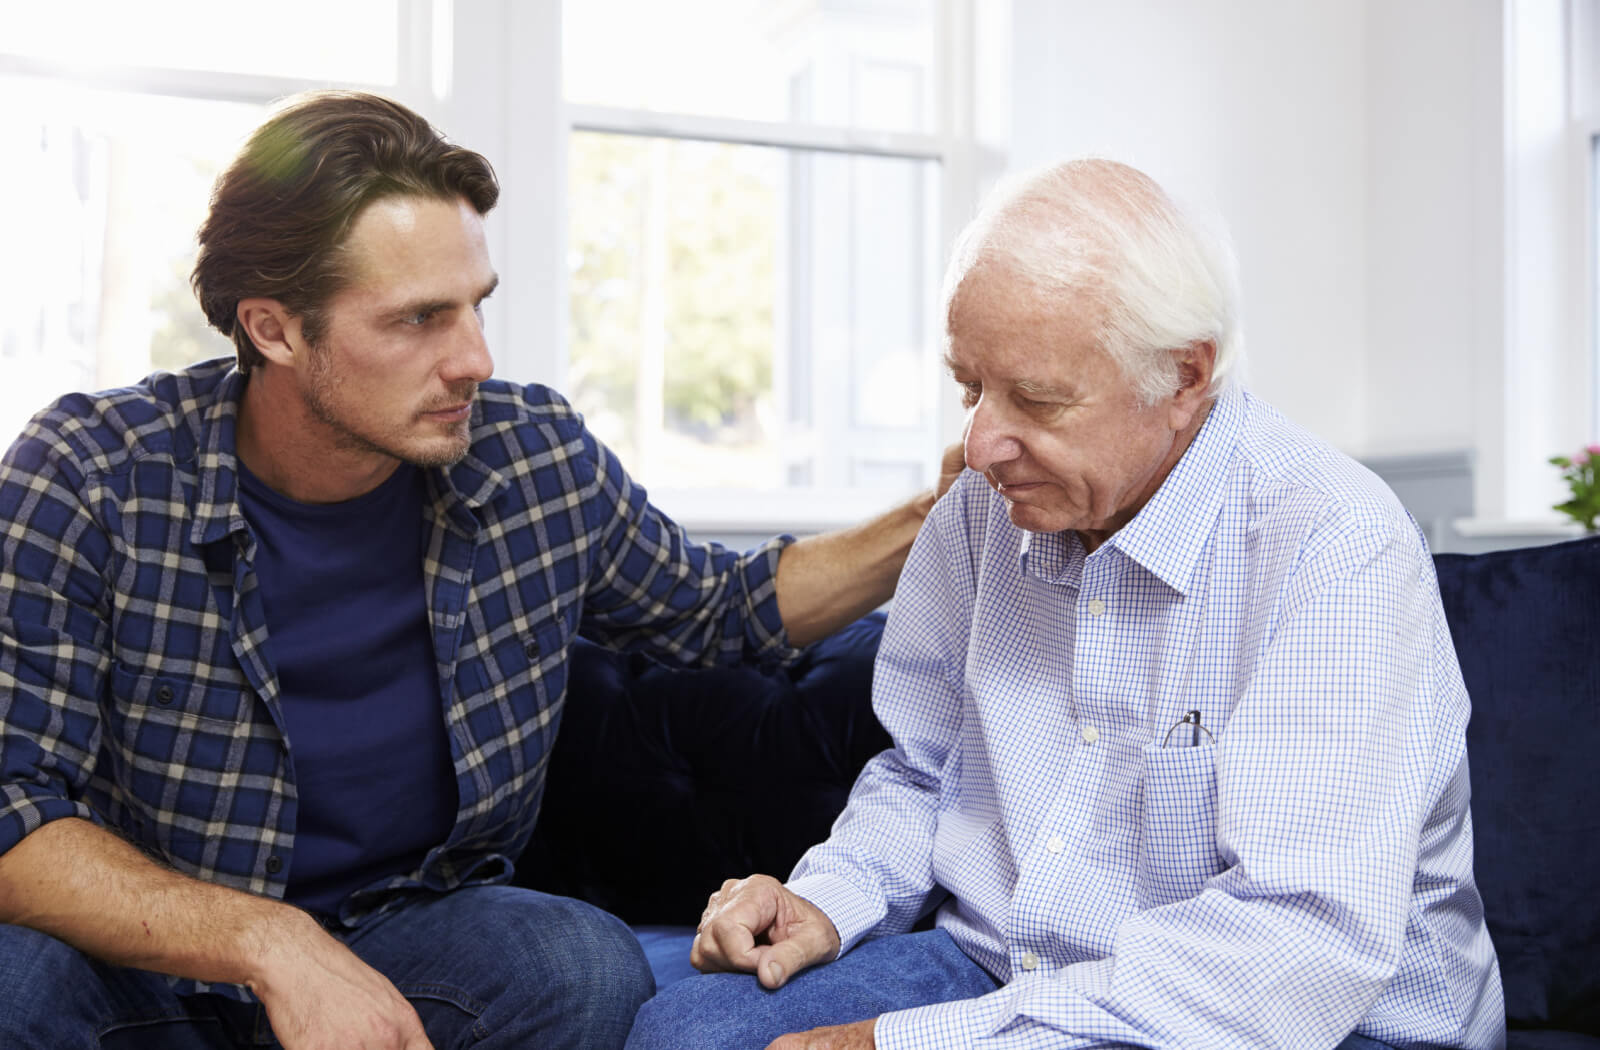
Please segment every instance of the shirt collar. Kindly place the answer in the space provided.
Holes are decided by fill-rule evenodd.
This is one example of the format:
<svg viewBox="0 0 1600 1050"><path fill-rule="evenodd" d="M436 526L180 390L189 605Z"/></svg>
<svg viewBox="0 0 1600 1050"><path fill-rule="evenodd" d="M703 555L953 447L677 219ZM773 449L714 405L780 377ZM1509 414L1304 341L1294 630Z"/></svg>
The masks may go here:
<svg viewBox="0 0 1600 1050"><path fill-rule="evenodd" d="M238 463L236 447L239 402L247 381L246 375L233 366L223 377L202 410L198 459L198 494L193 507L190 541L197 546L212 543L244 530L245 524L238 502Z"/></svg>
<svg viewBox="0 0 1600 1050"><path fill-rule="evenodd" d="M1229 389L1219 396L1193 441L1153 496L1128 524L1111 536L1105 547L1114 547L1180 593L1187 593L1227 493L1226 481L1249 396L1239 389Z"/></svg>
<svg viewBox="0 0 1600 1050"><path fill-rule="evenodd" d="M245 530L245 521L238 500L237 422L239 406L248 378L235 367L224 376L202 413L198 466L198 494L194 508L189 540L196 545L212 543ZM474 509L488 502L510 484L505 477L469 450L466 456L446 470L429 471L440 479L445 490L467 508ZM482 421L482 402L473 407L474 429Z"/></svg>
<svg viewBox="0 0 1600 1050"><path fill-rule="evenodd" d="M1046 582L1075 588L1081 585L1084 557L1081 541L1072 530L1046 533L1037 533L1023 530L1020 543L1019 556L1023 570Z"/></svg>

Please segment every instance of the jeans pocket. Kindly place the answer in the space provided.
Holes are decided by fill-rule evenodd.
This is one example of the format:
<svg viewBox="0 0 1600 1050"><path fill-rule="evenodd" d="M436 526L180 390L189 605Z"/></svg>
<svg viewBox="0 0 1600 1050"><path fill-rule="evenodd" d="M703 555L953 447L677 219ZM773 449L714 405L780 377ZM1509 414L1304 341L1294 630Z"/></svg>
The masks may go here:
<svg viewBox="0 0 1600 1050"><path fill-rule="evenodd" d="M1162 747L1154 744L1143 748L1142 806L1143 810L1143 838L1139 858L1137 888L1140 908L1153 908L1197 895L1207 880L1223 870L1223 862L1217 850L1217 819L1216 746L1211 744L1189 747Z"/></svg>
<svg viewBox="0 0 1600 1050"><path fill-rule="evenodd" d="M395 986L416 1011L431 1042L438 1046L462 1044L464 1032L474 1041L487 1038L490 1033L481 1018L489 1006L463 989L450 984L431 982L400 982Z"/></svg>

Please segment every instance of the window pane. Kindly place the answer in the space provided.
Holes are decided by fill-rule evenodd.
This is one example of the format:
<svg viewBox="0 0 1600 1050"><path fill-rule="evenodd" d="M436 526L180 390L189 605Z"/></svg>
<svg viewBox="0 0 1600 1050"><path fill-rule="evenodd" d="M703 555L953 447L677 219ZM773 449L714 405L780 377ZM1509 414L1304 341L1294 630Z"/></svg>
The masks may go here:
<svg viewBox="0 0 1600 1050"><path fill-rule="evenodd" d="M934 129L933 38L935 0L860 0L847 4L817 3L773 4L764 0L583 0L563 7L565 93L572 102L782 122L796 122L923 133Z"/></svg>
<svg viewBox="0 0 1600 1050"><path fill-rule="evenodd" d="M0 51L82 66L129 65L392 84L397 78L398 0L278 0L269 8L204 0L75 0L69 3L15 3L0 10Z"/></svg>
<svg viewBox="0 0 1600 1050"><path fill-rule="evenodd" d="M60 393L129 383L152 371L232 352L232 344L207 326L187 282L195 251L195 232L204 215L214 177L262 114L256 107L71 89L24 79L0 78L0 134L9 145L0 173L0 221L10 250L0 254L0 398L0 446L6 445L34 412Z"/></svg>
<svg viewBox="0 0 1600 1050"><path fill-rule="evenodd" d="M578 132L571 141L569 392L596 432L616 449L634 474L653 487L696 488L870 487L898 491L915 488L937 438L929 393L938 379L927 322L932 288L937 166L925 162Z"/></svg>
<svg viewBox="0 0 1600 1050"><path fill-rule="evenodd" d="M1590 211L1592 226L1590 230L1590 273L1591 281L1589 302L1591 343L1590 349L1591 369L1590 437L1592 441L1600 442L1600 134L1592 137L1590 145ZM1600 33L1600 19L1596 19L1596 29ZM1600 50L1600 42L1595 45Z"/></svg>

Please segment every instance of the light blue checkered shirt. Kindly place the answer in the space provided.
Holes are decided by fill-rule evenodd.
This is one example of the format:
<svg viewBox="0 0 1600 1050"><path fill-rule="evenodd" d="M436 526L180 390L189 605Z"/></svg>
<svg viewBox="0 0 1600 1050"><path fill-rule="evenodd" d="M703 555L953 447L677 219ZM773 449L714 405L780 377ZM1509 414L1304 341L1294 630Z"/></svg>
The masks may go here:
<svg viewBox="0 0 1600 1050"><path fill-rule="evenodd" d="M902 577L876 668L875 707L896 745L867 766L829 840L806 854L789 885L830 915L847 950L863 938L905 931L936 905L939 925L1004 986L982 998L887 1014L876 1025L878 1047L1332 1047L1352 1031L1398 1046L1495 1047L1505 1043L1501 983L1473 875L1464 732L1470 710L1425 545L1409 516L1375 477L1244 393L1224 394L1172 475L1129 524L1087 558L1074 534L1029 534L1009 523L1003 500L969 471L928 519ZM1196 708L1216 743L1163 748L1168 729Z"/></svg>

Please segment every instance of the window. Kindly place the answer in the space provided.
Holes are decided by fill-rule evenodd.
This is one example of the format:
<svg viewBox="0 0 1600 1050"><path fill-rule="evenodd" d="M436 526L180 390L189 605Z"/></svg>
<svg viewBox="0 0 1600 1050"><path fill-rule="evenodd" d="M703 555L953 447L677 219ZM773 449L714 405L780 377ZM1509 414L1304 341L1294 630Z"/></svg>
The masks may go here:
<svg viewBox="0 0 1600 1050"><path fill-rule="evenodd" d="M586 0L563 7L563 88L567 117L567 325L562 385L596 431L673 514L724 525L729 515L760 525L751 492L779 519L851 517L928 483L941 443L938 286L950 210L970 209L972 190L950 174L954 152L968 148L948 133L952 114L940 113L950 4L929 0L884 0L776 5L748 0L702 0L666 5L647 0Z"/></svg>
<svg viewBox="0 0 1600 1050"><path fill-rule="evenodd" d="M370 85L393 94L404 87L400 73L424 77L398 43L407 5L390 0L364 0L336 5L290 0L263 21L255 9L184 0L129 5L118 0L88 0L72 5L7 5L0 17L0 134L8 144L5 165L0 167L0 222L8 248L0 260L0 445L8 444L35 411L63 392L129 384L151 372L234 352L231 342L208 327L187 283L212 181L276 97L307 88L335 84Z"/></svg>
<svg viewBox="0 0 1600 1050"><path fill-rule="evenodd" d="M1589 395L1589 443L1600 443L1600 130L1590 132L1588 155L1589 166L1588 229L1589 236L1587 277L1588 329L1587 336L1590 386Z"/></svg>
<svg viewBox="0 0 1600 1050"><path fill-rule="evenodd" d="M186 283L210 181L276 98L312 87L355 86L398 97L496 165L504 193L485 223L503 291L486 304L485 321L499 376L518 382L545 381L569 394L662 506L691 526L805 529L853 521L927 482L959 414L938 366L937 280L948 239L974 208L977 178L1000 164L973 144L974 25L1005 6L972 0L814 0L782 5L748 0L585 0L581 3L471 4L440 0L284 0L265 24L249 9L185 0L88 0L76 5L10 5L0 10L0 130L15 144L0 175L0 226L13 250L0 264L0 433L15 434L31 413L61 392L133 382L150 371L233 351L204 321Z"/></svg>

